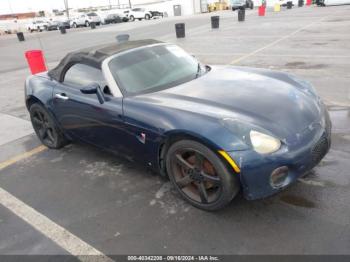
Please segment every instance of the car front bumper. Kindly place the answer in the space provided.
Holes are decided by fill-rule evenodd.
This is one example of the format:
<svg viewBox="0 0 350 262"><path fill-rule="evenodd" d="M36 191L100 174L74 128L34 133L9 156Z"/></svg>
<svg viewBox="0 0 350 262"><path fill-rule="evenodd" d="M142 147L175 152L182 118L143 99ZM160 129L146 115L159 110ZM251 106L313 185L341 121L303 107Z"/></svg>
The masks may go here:
<svg viewBox="0 0 350 262"><path fill-rule="evenodd" d="M245 198L251 200L267 197L279 192L290 185L297 181L297 179L307 174L311 169L315 167L328 152L331 144L331 124L328 113L325 114L326 126L322 127L314 128L310 134L298 142L298 144L289 149L287 146L282 147L279 151L272 154L262 155L252 150L237 151L227 152L233 158L240 168L240 180ZM280 170L282 167L285 171L285 178L279 186L274 185L271 181L271 177L273 173Z"/></svg>

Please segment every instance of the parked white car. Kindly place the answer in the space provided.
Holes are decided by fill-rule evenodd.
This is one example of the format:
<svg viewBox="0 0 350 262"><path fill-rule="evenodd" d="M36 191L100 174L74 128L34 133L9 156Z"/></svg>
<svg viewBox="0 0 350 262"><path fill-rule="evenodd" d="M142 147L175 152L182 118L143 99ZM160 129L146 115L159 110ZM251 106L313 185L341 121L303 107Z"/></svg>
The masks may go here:
<svg viewBox="0 0 350 262"><path fill-rule="evenodd" d="M144 19L148 20L152 18L158 18L163 17L163 13L158 11L151 11L147 10L144 8L134 8L129 11L126 11L124 12L129 19L131 21L135 21L135 19L141 20Z"/></svg>
<svg viewBox="0 0 350 262"><path fill-rule="evenodd" d="M319 6L324 6L339 5L343 5L350 4L350 0L316 0L316 4Z"/></svg>
<svg viewBox="0 0 350 262"><path fill-rule="evenodd" d="M84 26L88 27L93 21L96 25L100 25L101 23L101 19L96 13L92 12L91 13L83 14L78 16L74 18L70 21L70 26L76 28L80 26Z"/></svg>
<svg viewBox="0 0 350 262"><path fill-rule="evenodd" d="M26 26L28 31L31 32L36 31L40 32L47 29L49 25L49 23L43 20L36 20L34 21L33 21Z"/></svg>
<svg viewBox="0 0 350 262"><path fill-rule="evenodd" d="M232 11L236 11L235 10L248 8L253 9L254 7L254 2L251 0L231 0L230 2L232 9Z"/></svg>

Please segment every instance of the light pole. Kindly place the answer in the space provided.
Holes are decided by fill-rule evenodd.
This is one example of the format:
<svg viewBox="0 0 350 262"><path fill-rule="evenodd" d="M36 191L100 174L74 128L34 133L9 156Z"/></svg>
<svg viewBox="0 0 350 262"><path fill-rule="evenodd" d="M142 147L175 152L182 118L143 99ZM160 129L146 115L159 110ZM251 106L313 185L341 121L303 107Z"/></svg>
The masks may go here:
<svg viewBox="0 0 350 262"><path fill-rule="evenodd" d="M68 0L64 0L64 3L67 17L69 20L69 9Z"/></svg>
<svg viewBox="0 0 350 262"><path fill-rule="evenodd" d="M8 0L9 10L10 8L10 13L13 14L13 11L12 6L10 2L10 0Z"/></svg>
<svg viewBox="0 0 350 262"><path fill-rule="evenodd" d="M129 0L129 7L131 10L131 0Z"/></svg>

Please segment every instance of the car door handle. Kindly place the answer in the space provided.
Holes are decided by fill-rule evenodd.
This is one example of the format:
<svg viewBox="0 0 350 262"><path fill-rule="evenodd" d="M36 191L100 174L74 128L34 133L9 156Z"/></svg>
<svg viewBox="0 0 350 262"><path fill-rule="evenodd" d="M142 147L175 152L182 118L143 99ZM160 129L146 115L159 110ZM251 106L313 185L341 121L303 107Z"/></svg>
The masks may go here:
<svg viewBox="0 0 350 262"><path fill-rule="evenodd" d="M55 93L55 97L63 100L68 100L69 98L69 97L65 95L67 94L61 93L62 94L57 93L56 95Z"/></svg>

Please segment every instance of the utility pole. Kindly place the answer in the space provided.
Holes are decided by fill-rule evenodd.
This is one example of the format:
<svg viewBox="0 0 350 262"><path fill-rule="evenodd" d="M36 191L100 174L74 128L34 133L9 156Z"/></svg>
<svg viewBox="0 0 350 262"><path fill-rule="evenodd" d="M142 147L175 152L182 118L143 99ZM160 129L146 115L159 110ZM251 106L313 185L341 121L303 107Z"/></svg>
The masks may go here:
<svg viewBox="0 0 350 262"><path fill-rule="evenodd" d="M109 0L109 9L112 9L111 0Z"/></svg>
<svg viewBox="0 0 350 262"><path fill-rule="evenodd" d="M13 11L12 6L10 2L10 0L8 0L9 10L10 8L10 13L13 14Z"/></svg>
<svg viewBox="0 0 350 262"><path fill-rule="evenodd" d="M131 10L131 0L129 0L129 7Z"/></svg>
<svg viewBox="0 0 350 262"><path fill-rule="evenodd" d="M64 3L67 17L69 20L69 9L68 0L64 0Z"/></svg>

